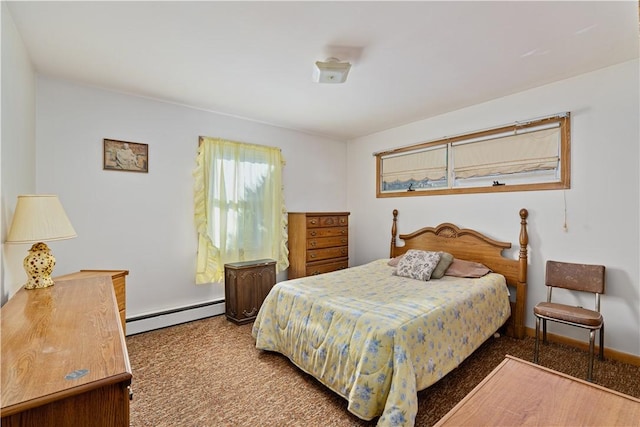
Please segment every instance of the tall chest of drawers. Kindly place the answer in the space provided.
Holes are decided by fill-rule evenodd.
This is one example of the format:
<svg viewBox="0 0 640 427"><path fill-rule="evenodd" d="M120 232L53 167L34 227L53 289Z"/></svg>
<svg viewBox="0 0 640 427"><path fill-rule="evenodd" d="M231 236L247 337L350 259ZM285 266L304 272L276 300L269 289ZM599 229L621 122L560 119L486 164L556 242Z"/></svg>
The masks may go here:
<svg viewBox="0 0 640 427"><path fill-rule="evenodd" d="M288 217L289 257L290 264L287 278L291 279L330 272L348 267L348 236L349 212L289 212Z"/></svg>

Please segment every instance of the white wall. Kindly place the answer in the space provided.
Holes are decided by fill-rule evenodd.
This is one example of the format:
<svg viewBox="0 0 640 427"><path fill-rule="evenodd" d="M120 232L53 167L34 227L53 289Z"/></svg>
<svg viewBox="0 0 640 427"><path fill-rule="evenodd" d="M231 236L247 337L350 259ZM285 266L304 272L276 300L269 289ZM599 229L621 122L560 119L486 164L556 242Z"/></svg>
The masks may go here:
<svg viewBox="0 0 640 427"><path fill-rule="evenodd" d="M280 147L287 162L284 171L285 198L288 210L344 210L346 206L346 143L308 135L302 133L176 105L75 84L51 78L37 77L37 192L58 194L78 235L75 239L50 243L57 260L55 276L83 269L128 269L127 286L127 318L224 298L224 284L194 285L194 275L197 243L193 217L193 177L199 135L209 136ZM149 174L103 170L103 138L122 140L149 144Z"/></svg>
<svg viewBox="0 0 640 427"><path fill-rule="evenodd" d="M545 260L552 259L583 263L605 264L607 287L601 309L606 323L605 347L640 356L639 203L639 92L639 62L632 61L577 77L354 140L348 143L348 207L351 212L353 265L388 256L393 208L399 209L398 229L400 233L412 232L419 227L447 222L485 232L495 239L512 242L514 246L508 255L517 258L520 207L529 210L529 286L526 325L534 328L533 306L547 297L543 281ZM375 197L375 160L373 152L565 111L572 113L571 158L571 186L569 190L466 195L452 195L379 199ZM584 340L586 335L576 333L574 329L550 326L549 331ZM567 231L563 229L565 207L567 212ZM590 298L585 304L593 304Z"/></svg>
<svg viewBox="0 0 640 427"><path fill-rule="evenodd" d="M1 174L0 226L1 242L5 241L19 194L27 194L35 192L35 101L36 93L35 74L28 55L20 35L17 31L6 4L1 2L1 96L2 100L0 156ZM0 293L0 301L3 305L9 297L26 282L26 276L21 263L29 248L22 245L9 245L3 244L0 248L0 276L1 280Z"/></svg>

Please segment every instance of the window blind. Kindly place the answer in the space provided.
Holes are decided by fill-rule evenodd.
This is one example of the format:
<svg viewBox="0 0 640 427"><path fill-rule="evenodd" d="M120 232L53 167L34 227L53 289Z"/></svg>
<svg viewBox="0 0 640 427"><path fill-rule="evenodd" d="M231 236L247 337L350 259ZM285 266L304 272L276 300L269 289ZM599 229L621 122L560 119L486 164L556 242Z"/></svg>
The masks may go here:
<svg viewBox="0 0 640 427"><path fill-rule="evenodd" d="M460 142L452 145L453 153L454 173L456 178L467 178L557 169L559 162L559 154L561 138L560 128L552 128L477 142L469 143Z"/></svg>
<svg viewBox="0 0 640 427"><path fill-rule="evenodd" d="M447 174L447 147L440 147L440 148L387 157L382 159L382 177L384 182L404 181L408 181L412 179L416 181L429 180L439 180L445 178Z"/></svg>

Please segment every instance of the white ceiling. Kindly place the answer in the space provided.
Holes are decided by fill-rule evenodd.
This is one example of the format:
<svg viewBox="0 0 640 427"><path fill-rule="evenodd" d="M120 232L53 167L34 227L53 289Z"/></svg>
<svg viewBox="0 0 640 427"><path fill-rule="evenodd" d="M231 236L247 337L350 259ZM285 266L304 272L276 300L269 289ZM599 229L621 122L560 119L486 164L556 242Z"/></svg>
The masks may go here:
<svg viewBox="0 0 640 427"><path fill-rule="evenodd" d="M610 2L480 2L389 1L293 2L202 1L192 2L6 2L38 73L79 82L340 139L354 138L472 105L639 57L638 1ZM319 84L312 81L314 62L333 56L353 63L346 84Z"/></svg>

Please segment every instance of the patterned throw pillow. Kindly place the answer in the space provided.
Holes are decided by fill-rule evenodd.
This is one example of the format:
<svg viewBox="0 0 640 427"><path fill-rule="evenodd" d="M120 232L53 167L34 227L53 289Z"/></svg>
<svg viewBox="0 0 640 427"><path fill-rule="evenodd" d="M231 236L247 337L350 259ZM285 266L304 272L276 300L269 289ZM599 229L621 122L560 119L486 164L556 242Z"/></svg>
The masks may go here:
<svg viewBox="0 0 640 427"><path fill-rule="evenodd" d="M398 263L396 273L398 276L407 277L424 281L430 280L432 273L439 261L441 256L439 252L424 251L411 249L413 250L408 250Z"/></svg>

